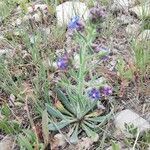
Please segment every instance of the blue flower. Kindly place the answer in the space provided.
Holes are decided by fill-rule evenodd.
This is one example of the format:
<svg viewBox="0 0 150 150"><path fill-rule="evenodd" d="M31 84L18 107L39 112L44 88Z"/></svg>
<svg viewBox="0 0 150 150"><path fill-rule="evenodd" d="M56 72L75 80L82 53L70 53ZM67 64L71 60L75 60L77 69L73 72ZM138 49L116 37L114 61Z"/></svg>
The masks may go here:
<svg viewBox="0 0 150 150"><path fill-rule="evenodd" d="M72 18L68 25L68 29L76 29L80 26L79 25L78 23L80 18L78 17L80 16L76 16Z"/></svg>
<svg viewBox="0 0 150 150"><path fill-rule="evenodd" d="M58 58L57 63L58 68L63 70L67 69L69 62L68 58L65 54L63 57Z"/></svg>
<svg viewBox="0 0 150 150"><path fill-rule="evenodd" d="M98 100L102 97L101 96L99 89L93 88L88 92L88 96L92 99L94 100Z"/></svg>

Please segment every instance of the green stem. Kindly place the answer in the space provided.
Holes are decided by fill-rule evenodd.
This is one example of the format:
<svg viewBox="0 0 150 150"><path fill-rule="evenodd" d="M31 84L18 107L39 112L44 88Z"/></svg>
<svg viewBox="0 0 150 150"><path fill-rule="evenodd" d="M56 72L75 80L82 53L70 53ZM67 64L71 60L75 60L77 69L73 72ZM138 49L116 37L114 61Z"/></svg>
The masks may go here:
<svg viewBox="0 0 150 150"><path fill-rule="evenodd" d="M85 60L85 54L86 46L85 44L83 48L80 52L80 63L79 76L79 86L78 90L79 88L80 98L83 93L84 81L84 75L86 63Z"/></svg>

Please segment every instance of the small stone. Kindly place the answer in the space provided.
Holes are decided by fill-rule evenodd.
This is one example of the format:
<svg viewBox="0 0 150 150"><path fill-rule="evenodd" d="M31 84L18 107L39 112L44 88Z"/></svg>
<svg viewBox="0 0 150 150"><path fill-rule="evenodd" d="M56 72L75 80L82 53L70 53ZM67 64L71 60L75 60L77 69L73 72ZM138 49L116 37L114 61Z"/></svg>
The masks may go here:
<svg viewBox="0 0 150 150"><path fill-rule="evenodd" d="M150 40L150 30L145 30L142 32L141 33L138 37L138 40L141 41Z"/></svg>
<svg viewBox="0 0 150 150"><path fill-rule="evenodd" d="M12 150L14 147L14 141L12 137L8 136L4 137L4 138L0 143L0 149L3 150Z"/></svg>
<svg viewBox="0 0 150 150"><path fill-rule="evenodd" d="M19 17L16 21L16 25L18 26L21 25L22 22L20 18Z"/></svg>
<svg viewBox="0 0 150 150"><path fill-rule="evenodd" d="M42 20L41 15L38 13L37 13L33 15L33 19L37 22L41 22Z"/></svg>
<svg viewBox="0 0 150 150"><path fill-rule="evenodd" d="M139 18L144 18L142 17L146 18L144 17L150 17L150 4L146 3L144 4L142 4L134 7L130 9L130 11L136 14Z"/></svg>
<svg viewBox="0 0 150 150"><path fill-rule="evenodd" d="M128 132L125 127L125 124L130 125L134 125L134 127L138 129L140 133L141 133L150 129L150 125L149 122L144 119L134 112L128 109L127 109L125 110L124 110L120 112L116 115L114 119L114 123L117 129L123 133L128 137L132 137L132 135L128 133Z"/></svg>
<svg viewBox="0 0 150 150"><path fill-rule="evenodd" d="M62 3L62 4L57 6L56 9L57 22L59 26L60 25L61 26L65 24L66 25L70 22L71 18L76 17L74 16L78 16L84 19L85 20L87 20L89 15L89 11L87 7L84 3L80 2L67 1L67 2Z"/></svg>
<svg viewBox="0 0 150 150"><path fill-rule="evenodd" d="M126 28L126 33L128 33L130 35L138 35L140 31L140 25L138 24L129 24Z"/></svg>

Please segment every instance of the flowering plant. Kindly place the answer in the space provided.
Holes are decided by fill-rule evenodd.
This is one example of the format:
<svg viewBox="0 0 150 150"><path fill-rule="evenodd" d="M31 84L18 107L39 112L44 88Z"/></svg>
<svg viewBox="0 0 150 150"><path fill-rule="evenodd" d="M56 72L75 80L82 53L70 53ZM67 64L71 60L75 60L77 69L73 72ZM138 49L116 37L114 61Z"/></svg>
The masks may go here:
<svg viewBox="0 0 150 150"><path fill-rule="evenodd" d="M73 129L70 138L70 143L76 143L78 139L78 134L84 130L88 136L95 140L99 137L95 130L97 128L105 122L110 116L110 111L107 115L103 115L101 108L96 105L101 102L102 96L108 96L113 90L109 87L103 88L103 84L98 86L88 87L87 81L88 83L94 78L93 73L97 63L101 58L107 54L107 51L100 51L95 53L91 46L96 36L96 30L90 26L87 25L84 32L80 32L77 30L78 26L74 26L74 24L78 18L73 22L73 29L75 29L74 40L80 45L79 56L79 68L77 69L73 67L68 68L69 62L66 56L59 58L57 64L59 69L69 69L65 73L63 78L58 84L55 90L56 95L56 99L54 107L46 103L47 110L50 116L49 130L56 131L54 130L59 130L69 125L73 127ZM95 59L96 58L99 60L95 61ZM90 76L88 80L88 76Z"/></svg>

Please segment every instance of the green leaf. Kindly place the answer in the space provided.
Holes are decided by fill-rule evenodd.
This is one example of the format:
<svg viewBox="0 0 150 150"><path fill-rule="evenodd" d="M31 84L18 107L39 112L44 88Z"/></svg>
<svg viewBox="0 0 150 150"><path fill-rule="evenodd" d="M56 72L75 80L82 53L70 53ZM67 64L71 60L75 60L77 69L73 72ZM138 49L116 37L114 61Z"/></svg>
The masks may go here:
<svg viewBox="0 0 150 150"><path fill-rule="evenodd" d="M17 120L12 120L10 121L6 119L8 118L5 118L1 120L0 123L0 129L7 134L12 134L16 133L20 131L19 122L15 121Z"/></svg>
<svg viewBox="0 0 150 150"><path fill-rule="evenodd" d="M116 143L112 141L112 150L120 150L119 144L116 144Z"/></svg>
<svg viewBox="0 0 150 150"><path fill-rule="evenodd" d="M49 114L53 117L64 119L65 119L66 121L67 117L63 115L60 111L47 104L46 103L46 107Z"/></svg>
<svg viewBox="0 0 150 150"><path fill-rule="evenodd" d="M75 129L71 136L70 137L70 142L73 144L77 144L78 140L78 130L79 126L80 125L76 124Z"/></svg>
<svg viewBox="0 0 150 150"><path fill-rule="evenodd" d="M71 123L75 121L72 120L62 120L61 122L55 123L54 122L48 125L49 130L54 131L60 130L61 129L65 127Z"/></svg>
<svg viewBox="0 0 150 150"><path fill-rule="evenodd" d="M24 129L26 130L23 130L23 132L26 136L26 138L30 141L35 141L36 137L33 131L28 129Z"/></svg>
<svg viewBox="0 0 150 150"><path fill-rule="evenodd" d="M2 115L4 115L8 118L10 116L11 112L8 105L6 104L5 103L2 107L1 111Z"/></svg>
<svg viewBox="0 0 150 150"><path fill-rule="evenodd" d="M85 125L86 125L91 128L94 129L96 129L98 127L94 122L90 122L84 121Z"/></svg>
<svg viewBox="0 0 150 150"><path fill-rule="evenodd" d="M48 122L48 116L46 108L43 112L42 117L42 131L45 145L47 145L49 142L49 135Z"/></svg>
<svg viewBox="0 0 150 150"><path fill-rule="evenodd" d="M93 139L97 139L98 135L97 133L92 130L84 124L82 124L82 129L86 132L87 136Z"/></svg>
<svg viewBox="0 0 150 150"><path fill-rule="evenodd" d="M75 114L75 111L73 107L72 106L71 104L70 106L70 102L64 94L60 89L56 88L56 91L58 98L67 109L71 112Z"/></svg>
<svg viewBox="0 0 150 150"><path fill-rule="evenodd" d="M86 120L95 122L96 123L103 123L111 117L111 114L107 114L109 115L96 117L90 118L86 118Z"/></svg>
<svg viewBox="0 0 150 150"><path fill-rule="evenodd" d="M21 147L26 148L28 150L34 150L31 144L28 139L24 136L20 134L18 137L18 141Z"/></svg>
<svg viewBox="0 0 150 150"><path fill-rule="evenodd" d="M90 106L87 106L85 111L84 111L82 116L84 116L91 110L96 106L97 102L92 102Z"/></svg>

